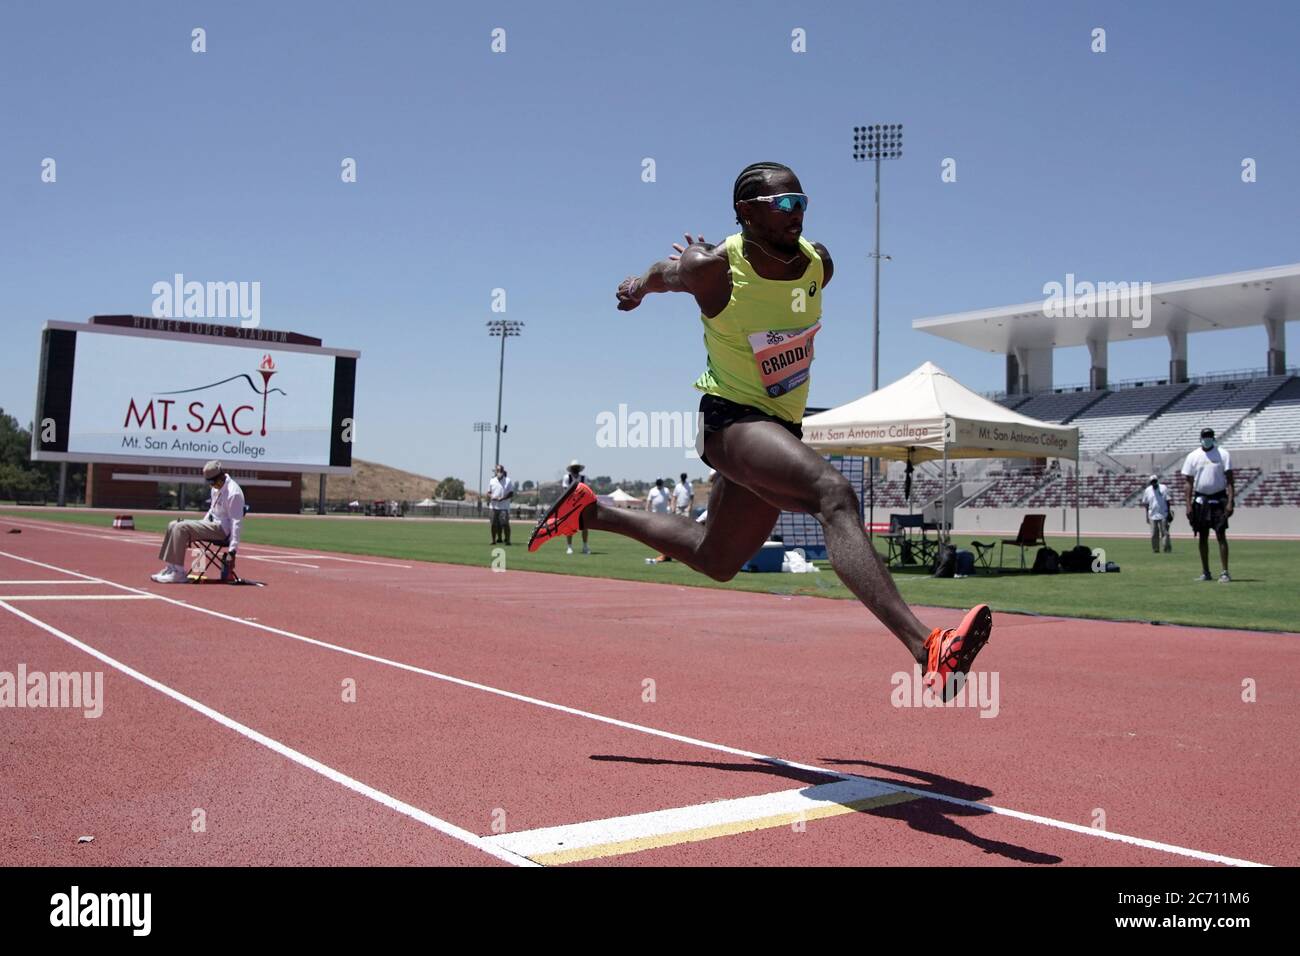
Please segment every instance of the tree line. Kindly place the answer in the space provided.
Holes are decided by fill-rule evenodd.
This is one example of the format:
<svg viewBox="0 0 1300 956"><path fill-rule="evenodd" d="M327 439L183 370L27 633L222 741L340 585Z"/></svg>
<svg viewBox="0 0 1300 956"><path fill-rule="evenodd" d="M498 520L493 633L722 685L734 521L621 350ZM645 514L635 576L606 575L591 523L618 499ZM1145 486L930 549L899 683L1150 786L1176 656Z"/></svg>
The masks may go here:
<svg viewBox="0 0 1300 956"><path fill-rule="evenodd" d="M0 500L34 501L54 498L57 494L59 464L54 462L33 462L31 458L31 429L22 427L18 419L0 409ZM84 464L69 464L67 492L69 500L83 500L86 470Z"/></svg>

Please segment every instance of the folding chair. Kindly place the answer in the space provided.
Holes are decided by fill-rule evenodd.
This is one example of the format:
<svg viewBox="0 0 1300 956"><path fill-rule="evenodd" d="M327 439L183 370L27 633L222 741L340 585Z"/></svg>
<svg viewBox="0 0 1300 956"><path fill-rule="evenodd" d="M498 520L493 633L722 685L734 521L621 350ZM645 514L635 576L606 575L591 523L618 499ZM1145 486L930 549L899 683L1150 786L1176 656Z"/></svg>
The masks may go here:
<svg viewBox="0 0 1300 956"><path fill-rule="evenodd" d="M891 514L889 521L889 532L879 536L887 542L888 550L886 561L887 565L902 565L904 556L904 544L906 537L902 531L903 523L909 516L902 514Z"/></svg>
<svg viewBox="0 0 1300 956"><path fill-rule="evenodd" d="M217 578L221 583L238 584L245 583L228 563L228 540L224 539L220 541L199 540L192 542L191 546L195 553L187 578L192 583L201 583L210 580L215 567Z"/></svg>
<svg viewBox="0 0 1300 956"><path fill-rule="evenodd" d="M889 542L889 552L888 563L901 566L907 563L906 558L910 555L916 564L923 565L932 564L938 547L938 541L928 538L925 532L927 525L922 514L890 514L890 533L883 536Z"/></svg>
<svg viewBox="0 0 1300 956"><path fill-rule="evenodd" d="M970 543L975 550L975 559L977 567L981 567L990 572L993 570L991 563L991 554L998 546L997 542L993 542L985 543L974 540Z"/></svg>
<svg viewBox="0 0 1300 956"><path fill-rule="evenodd" d="M933 566L938 558L943 543L940 538L940 527L938 523L924 520L924 514L922 520L917 526L917 533L912 539L912 545L921 563L926 566ZM932 539L928 534L931 530L936 534Z"/></svg>
<svg viewBox="0 0 1300 956"><path fill-rule="evenodd" d="M1016 537L1012 539L1002 539L999 562L999 569L1003 569L1004 563L1005 546L1010 545L1020 548L1020 569L1025 570L1025 549L1031 547L1046 547L1046 542L1044 536L1046 514L1030 514L1024 516Z"/></svg>

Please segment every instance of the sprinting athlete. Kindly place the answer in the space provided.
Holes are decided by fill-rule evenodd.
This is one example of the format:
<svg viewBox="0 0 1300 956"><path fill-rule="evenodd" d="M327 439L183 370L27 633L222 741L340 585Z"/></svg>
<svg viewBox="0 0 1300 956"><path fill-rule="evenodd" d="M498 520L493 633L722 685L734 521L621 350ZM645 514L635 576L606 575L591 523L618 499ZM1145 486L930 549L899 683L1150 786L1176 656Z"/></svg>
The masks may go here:
<svg viewBox="0 0 1300 956"><path fill-rule="evenodd" d="M529 540L530 551L579 527L629 536L718 581L728 581L763 544L782 510L809 513L823 526L830 565L855 596L890 629L925 671L927 684L949 700L961 686L977 653L989 638L992 622L987 605L974 606L956 629L926 628L906 604L864 530L856 494L842 474L800 439L816 336L820 328L822 292L833 276L833 262L825 247L802 238L802 227L808 198L793 170L775 162L747 166L734 182L733 205L741 231L715 246L688 235L679 255L654 263L643 275L627 277L616 289L618 310L631 311L650 293L685 292L693 296L701 311L708 364L694 386L701 391L700 459L719 472L709 495L706 523L682 522L673 516L603 507L585 482L572 485L540 521Z"/></svg>

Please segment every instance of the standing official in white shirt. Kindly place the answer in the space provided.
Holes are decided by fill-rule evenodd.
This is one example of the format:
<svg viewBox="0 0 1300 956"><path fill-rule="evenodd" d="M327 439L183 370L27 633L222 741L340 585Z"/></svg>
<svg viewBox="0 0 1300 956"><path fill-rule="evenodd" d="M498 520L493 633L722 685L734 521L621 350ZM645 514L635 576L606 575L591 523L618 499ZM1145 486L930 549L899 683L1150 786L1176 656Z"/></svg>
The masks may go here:
<svg viewBox="0 0 1300 956"><path fill-rule="evenodd" d="M1219 580L1223 584L1231 580L1228 568L1229 550L1226 535L1228 520L1235 510L1235 485L1228 451L1217 447L1214 430L1206 427L1201 434L1201 447L1188 454L1181 471L1186 481L1187 503L1187 516L1193 530L1199 537L1199 550L1203 571L1198 581L1212 581L1208 560L1208 533L1213 528L1217 537L1222 569Z"/></svg>
<svg viewBox="0 0 1300 956"><path fill-rule="evenodd" d="M658 478L655 482L655 486L650 489L646 499L645 510L657 513L668 514L671 497L670 492L665 488L663 478Z"/></svg>
<svg viewBox="0 0 1300 956"><path fill-rule="evenodd" d="M1168 487L1159 482L1159 475L1152 475L1147 486L1142 493L1140 504L1146 508L1148 523L1151 529L1151 540L1153 552L1160 553L1163 540L1163 550L1167 553L1172 550L1169 533L1170 506L1168 498Z"/></svg>
<svg viewBox="0 0 1300 956"><path fill-rule="evenodd" d="M489 484L489 505L491 521L492 544L504 543L507 547L511 544L510 535L509 512L511 501L515 493L514 481L508 477L506 469L498 463L494 469L494 475Z"/></svg>
<svg viewBox="0 0 1300 956"><path fill-rule="evenodd" d="M584 465L574 458L569 464L562 479L561 486L562 492L578 482L588 482L583 472ZM591 554L588 542L588 531L584 526L581 530L582 544L582 552L585 556ZM573 535L566 535L567 547L566 554L573 555Z"/></svg>
<svg viewBox="0 0 1300 956"><path fill-rule="evenodd" d="M693 502L693 490L686 473L681 473L679 481L673 490L673 509L675 513L690 518Z"/></svg>

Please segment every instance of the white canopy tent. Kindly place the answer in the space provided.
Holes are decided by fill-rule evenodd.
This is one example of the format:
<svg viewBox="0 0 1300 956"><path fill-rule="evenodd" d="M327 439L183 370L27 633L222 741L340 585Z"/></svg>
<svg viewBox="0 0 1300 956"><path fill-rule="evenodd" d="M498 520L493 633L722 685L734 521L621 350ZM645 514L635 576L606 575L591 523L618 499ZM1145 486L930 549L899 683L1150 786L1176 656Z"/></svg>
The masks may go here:
<svg viewBox="0 0 1300 956"><path fill-rule="evenodd" d="M622 508L629 508L634 504L643 502L644 499L638 498L626 492L620 488L615 488L614 491L607 495L599 495L597 500Z"/></svg>
<svg viewBox="0 0 1300 956"><path fill-rule="evenodd" d="M948 538L947 511L948 460L959 458L1073 458L1075 462L1076 534L1078 538L1079 490L1078 474L1079 428L1039 421L1019 414L970 390L936 365L928 361L904 377L860 399L803 419L804 442L823 453L914 462L943 460L944 539Z"/></svg>

